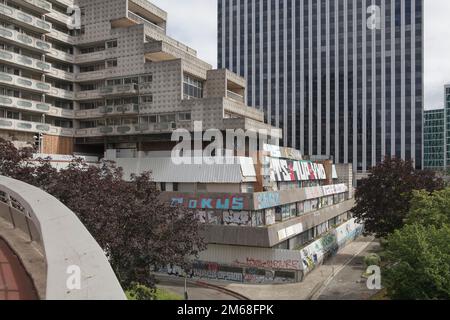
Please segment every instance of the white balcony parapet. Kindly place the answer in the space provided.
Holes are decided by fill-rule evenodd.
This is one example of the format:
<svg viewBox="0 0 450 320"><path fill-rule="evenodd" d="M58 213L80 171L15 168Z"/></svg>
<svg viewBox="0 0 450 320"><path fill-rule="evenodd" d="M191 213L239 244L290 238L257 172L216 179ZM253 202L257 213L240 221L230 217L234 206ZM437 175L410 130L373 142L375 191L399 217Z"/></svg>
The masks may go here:
<svg viewBox="0 0 450 320"><path fill-rule="evenodd" d="M54 39L57 40L73 45L75 45L77 41L77 37L72 36L55 29L52 29L50 33L46 34L48 35L46 36Z"/></svg>
<svg viewBox="0 0 450 320"><path fill-rule="evenodd" d="M69 72L52 67L47 75L47 76L51 76L56 78L65 80L70 81L75 81L75 74L71 72Z"/></svg>
<svg viewBox="0 0 450 320"><path fill-rule="evenodd" d="M50 2L43 0L16 0L17 3L26 7L29 7L36 11L40 12L41 13L49 13L52 9L52 5Z"/></svg>
<svg viewBox="0 0 450 320"><path fill-rule="evenodd" d="M0 3L0 16L10 20L15 20L19 24L24 25L37 32L46 33L50 32L52 29L52 25L49 23L43 20L23 12L19 10Z"/></svg>
<svg viewBox="0 0 450 320"><path fill-rule="evenodd" d="M52 96L58 98L63 98L71 100L73 100L75 96L75 93L72 91L70 91L54 87L51 87L51 88L47 94L50 96Z"/></svg>
<svg viewBox="0 0 450 320"><path fill-rule="evenodd" d="M62 51L58 50L54 48L51 48L48 53L47 55L56 59L61 60L65 62L72 63L72 64L75 63L75 56L72 54Z"/></svg>
<svg viewBox="0 0 450 320"><path fill-rule="evenodd" d="M43 92L46 93L50 92L51 87L48 83L42 82L27 78L9 74L8 73L0 72L0 82L1 84L5 84L11 86L23 88L39 92Z"/></svg>
<svg viewBox="0 0 450 320"><path fill-rule="evenodd" d="M28 48L37 50L41 52L50 52L51 46L46 42L16 31L0 26L0 37L6 40L11 41L17 44L28 47Z"/></svg>
<svg viewBox="0 0 450 320"><path fill-rule="evenodd" d="M0 118L0 129L17 131L30 132L37 133L35 132L51 135L60 136L73 137L74 133L74 130L70 128L66 128L56 127L45 123L33 122L21 120L5 118Z"/></svg>
<svg viewBox="0 0 450 320"><path fill-rule="evenodd" d="M103 250L74 213L54 197L38 188L10 178L0 176L0 218L2 222L11 225L11 231L23 237L32 239L27 250L17 250L16 254L25 262L32 252L43 257L43 265L36 264L28 270L34 282L40 299L47 300L127 300L123 290ZM66 285L69 267L77 266L82 270L81 285L81 290L68 290Z"/></svg>
<svg viewBox="0 0 450 320"><path fill-rule="evenodd" d="M4 50L0 50L0 59L16 65L35 70L43 72L49 72L51 68L50 64L43 61L31 58L23 55L8 51Z"/></svg>

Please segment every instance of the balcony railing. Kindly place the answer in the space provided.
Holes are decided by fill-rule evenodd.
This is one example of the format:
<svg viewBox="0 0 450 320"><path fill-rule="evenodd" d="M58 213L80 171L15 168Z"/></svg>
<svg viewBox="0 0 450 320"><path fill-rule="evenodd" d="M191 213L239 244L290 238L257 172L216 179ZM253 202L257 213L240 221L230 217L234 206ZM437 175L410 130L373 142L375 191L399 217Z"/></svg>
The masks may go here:
<svg viewBox="0 0 450 320"><path fill-rule="evenodd" d="M19 24L24 25L37 32L46 33L50 32L52 29L52 25L49 23L43 20L33 16L25 13L19 10L0 3L0 15L9 20L15 20Z"/></svg>
<svg viewBox="0 0 450 320"><path fill-rule="evenodd" d="M51 48L49 44L43 41L27 35L14 30L9 29L4 27L0 27L0 38L6 39L12 41L17 42L28 47L28 48L37 50L41 52L49 52Z"/></svg>
<svg viewBox="0 0 450 320"><path fill-rule="evenodd" d="M101 94L105 96L115 95L132 94L130 95L137 94L138 92L138 88L140 87L136 84L124 84L126 85L107 86L103 88L100 90Z"/></svg>
<svg viewBox="0 0 450 320"><path fill-rule="evenodd" d="M73 137L74 133L74 130L70 128L66 128L56 127L45 123L33 122L21 120L5 118L0 118L0 129L9 130L28 132L33 132L33 133L37 132L52 135L62 136Z"/></svg>
<svg viewBox="0 0 450 320"><path fill-rule="evenodd" d="M227 92L227 97L231 99L235 100L239 102L245 103L245 99L244 96L238 94L229 90Z"/></svg>
<svg viewBox="0 0 450 320"><path fill-rule="evenodd" d="M2 72L0 72L0 83L8 85L27 89L40 92L44 92L46 93L50 92L51 87L49 84L31 79L17 76Z"/></svg>
<svg viewBox="0 0 450 320"><path fill-rule="evenodd" d="M51 48L49 51L48 55L51 57L70 63L75 63L75 56L72 54L62 51L58 50L54 48Z"/></svg>
<svg viewBox="0 0 450 320"><path fill-rule="evenodd" d="M52 9L52 5L50 2L43 0L18 0L16 1L27 6L33 7L34 10L39 12L42 13L49 13Z"/></svg>
<svg viewBox="0 0 450 320"><path fill-rule="evenodd" d="M27 57L27 56L4 50L0 50L0 60L3 60L16 65L44 72L48 72L50 70L51 66L50 64L43 61Z"/></svg>

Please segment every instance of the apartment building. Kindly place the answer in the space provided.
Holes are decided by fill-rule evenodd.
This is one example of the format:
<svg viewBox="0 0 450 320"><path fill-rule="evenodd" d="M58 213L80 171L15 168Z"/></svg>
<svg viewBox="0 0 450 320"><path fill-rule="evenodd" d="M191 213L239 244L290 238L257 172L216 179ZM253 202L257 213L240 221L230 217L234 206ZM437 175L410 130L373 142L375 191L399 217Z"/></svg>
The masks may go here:
<svg viewBox="0 0 450 320"><path fill-rule="evenodd" d="M196 51L169 37L166 33L167 13L144 0L5 0L0 2L0 135L22 145L38 145L41 153L50 154L64 154L81 153L102 156L106 149L121 149L139 151L166 150L172 148L171 133L176 129L182 128L192 131L194 122L200 120L205 128L257 130L266 128L276 137L282 136L280 131L264 123L264 113L244 105L246 83L244 79L227 70L213 70L211 66L198 58ZM69 17L68 12L79 14L80 26L75 24L77 18Z"/></svg>

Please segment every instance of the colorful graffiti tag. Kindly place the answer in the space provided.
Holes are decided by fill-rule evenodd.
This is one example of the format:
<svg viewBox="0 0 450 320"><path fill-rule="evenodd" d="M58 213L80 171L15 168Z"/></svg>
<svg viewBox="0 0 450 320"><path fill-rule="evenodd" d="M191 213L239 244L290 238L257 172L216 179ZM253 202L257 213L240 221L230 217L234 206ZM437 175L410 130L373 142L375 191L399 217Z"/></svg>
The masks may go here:
<svg viewBox="0 0 450 320"><path fill-rule="evenodd" d="M284 182L299 181L303 181L326 180L326 175L325 168L323 164L315 163L308 161L285 160L281 159L273 158L270 160L271 170L271 178L273 181Z"/></svg>
<svg viewBox="0 0 450 320"><path fill-rule="evenodd" d="M194 196L180 195L172 197L171 202L171 206L182 206L190 209L215 210L227 210L240 211L244 210L247 201L243 196L239 195L228 195L216 197L211 197L206 195Z"/></svg>

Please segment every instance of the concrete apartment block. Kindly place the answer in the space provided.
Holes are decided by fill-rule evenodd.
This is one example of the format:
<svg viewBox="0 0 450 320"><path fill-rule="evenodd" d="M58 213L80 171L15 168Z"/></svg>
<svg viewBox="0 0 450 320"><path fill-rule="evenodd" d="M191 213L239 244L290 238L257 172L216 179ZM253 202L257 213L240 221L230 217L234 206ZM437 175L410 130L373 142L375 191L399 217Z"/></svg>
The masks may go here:
<svg viewBox="0 0 450 320"><path fill-rule="evenodd" d="M106 149L111 148L138 150L144 141L166 141L165 148L171 145L171 133L178 128L193 130L194 121L203 121L203 128L256 130L261 129L273 130L273 135L281 139L280 131L264 123L264 114L245 105L246 83L243 78L227 70L213 70L212 66L198 58L195 50L166 35L167 13L145 0L67 0L33 1L7 0L0 4L0 19L3 23L0 27L0 127L1 135L21 145L35 145L49 153L89 153L102 156ZM74 27L67 12L79 9L81 25Z"/></svg>

